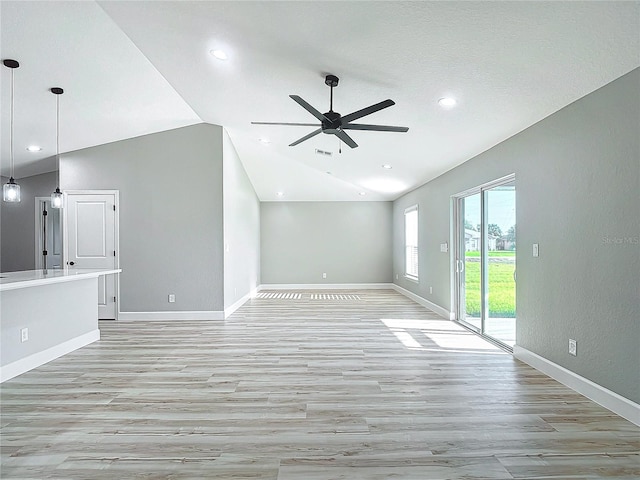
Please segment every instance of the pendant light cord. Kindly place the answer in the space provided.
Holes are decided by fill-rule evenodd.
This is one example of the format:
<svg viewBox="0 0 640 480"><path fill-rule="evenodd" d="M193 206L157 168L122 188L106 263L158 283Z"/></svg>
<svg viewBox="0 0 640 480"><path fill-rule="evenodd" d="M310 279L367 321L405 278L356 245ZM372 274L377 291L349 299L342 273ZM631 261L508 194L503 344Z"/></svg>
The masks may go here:
<svg viewBox="0 0 640 480"><path fill-rule="evenodd" d="M56 151L57 173L57 184L59 189L60 181L60 170L59 147L59 95L56 95Z"/></svg>
<svg viewBox="0 0 640 480"><path fill-rule="evenodd" d="M13 178L14 172L14 163L13 144L14 116L14 68L11 68L11 93L10 116L10 178Z"/></svg>
<svg viewBox="0 0 640 480"><path fill-rule="evenodd" d="M63 89L59 87L53 87L49 90L56 96L56 154L57 176L57 184L58 186L55 193L59 191L60 179L60 147L59 143L60 131L60 101L59 96L64 93Z"/></svg>

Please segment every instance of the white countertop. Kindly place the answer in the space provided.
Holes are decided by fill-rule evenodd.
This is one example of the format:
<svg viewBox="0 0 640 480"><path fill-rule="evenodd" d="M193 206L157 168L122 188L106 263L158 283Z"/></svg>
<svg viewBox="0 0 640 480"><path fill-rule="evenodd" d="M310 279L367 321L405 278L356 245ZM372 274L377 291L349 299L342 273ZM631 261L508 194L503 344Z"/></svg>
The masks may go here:
<svg viewBox="0 0 640 480"><path fill-rule="evenodd" d="M100 277L98 276L120 273L122 269L92 269L70 268L62 269L36 270L0 273L0 291L4 291L24 288L55 283L65 282Z"/></svg>

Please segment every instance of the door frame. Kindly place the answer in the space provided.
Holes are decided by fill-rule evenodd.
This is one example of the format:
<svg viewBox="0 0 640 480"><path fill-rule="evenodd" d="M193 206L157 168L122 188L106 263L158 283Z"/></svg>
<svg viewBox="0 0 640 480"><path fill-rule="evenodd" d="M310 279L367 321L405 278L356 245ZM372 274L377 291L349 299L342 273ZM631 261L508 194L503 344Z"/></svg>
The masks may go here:
<svg viewBox="0 0 640 480"><path fill-rule="evenodd" d="M515 172L505 176L455 194L451 197L453 214L452 243L454 245L453 252L452 271L454 299L453 303L454 309L454 320L459 324L497 345L512 352L512 347L491 336L485 334L485 324L488 312L488 305L486 301L486 290L488 283L488 271L486 271L484 255L485 247L486 212L484 192L493 188L516 180ZM463 199L474 194L480 194L481 236L480 274L481 278L480 286L481 310L481 325L479 329L465 321L461 316L461 285L459 267L461 252L464 248L464 235L460 236L460 227L462 218L460 205Z"/></svg>
<svg viewBox="0 0 640 480"><path fill-rule="evenodd" d="M78 190L63 190L63 213L62 218L63 226L62 235L63 239L62 260L62 265L66 267L69 256L68 249L68 243L66 240L68 238L68 223L67 219L68 205L68 195L114 195L115 212L114 219L114 247L116 252L115 259L115 269L120 269L119 226L119 190L91 190L80 189ZM115 275L115 294L116 298L115 305L115 321L118 321L120 312L120 288L119 275Z"/></svg>
<svg viewBox="0 0 640 480"><path fill-rule="evenodd" d="M35 260L34 267L36 270L45 268L42 264L42 252L43 248L42 241L42 224L41 219L42 215L41 206L41 202L46 201L50 201L51 197L49 196L36 196L34 201L35 205L35 253L34 251ZM59 224L61 239L61 268L64 268L64 250L65 246L64 239L64 224L63 213L60 217Z"/></svg>

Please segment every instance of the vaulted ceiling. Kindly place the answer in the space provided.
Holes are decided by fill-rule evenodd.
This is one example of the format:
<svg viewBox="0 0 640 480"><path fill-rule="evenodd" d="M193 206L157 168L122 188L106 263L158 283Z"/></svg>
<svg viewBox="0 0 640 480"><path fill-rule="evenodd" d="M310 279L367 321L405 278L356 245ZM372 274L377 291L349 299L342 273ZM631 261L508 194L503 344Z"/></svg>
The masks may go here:
<svg viewBox="0 0 640 480"><path fill-rule="evenodd" d="M222 125L228 132L261 200L392 200L504 140L585 95L640 66L640 2L361 2L325 1L301 2L146 1L23 2L1 1L1 56L21 62L15 74L15 122L14 145L17 178L55 169L55 98L48 88L62 86L60 148L64 152L202 122ZM409 126L408 133L349 131L359 146L356 150L340 144L334 135L319 135L292 148L288 144L312 131L313 127L251 125L252 121L315 123L315 119L288 96L296 93L322 112L329 111L329 90L323 79L330 72L341 79L334 93L334 109L343 115L389 98L397 104L363 119L362 123ZM9 69L2 66L2 175L8 174L9 142ZM457 106L443 109L437 101L445 96L457 99ZM229 58L220 61L209 53L219 48ZM26 152L27 145L41 145L41 152ZM316 154L316 149L332 152L331 156Z"/></svg>

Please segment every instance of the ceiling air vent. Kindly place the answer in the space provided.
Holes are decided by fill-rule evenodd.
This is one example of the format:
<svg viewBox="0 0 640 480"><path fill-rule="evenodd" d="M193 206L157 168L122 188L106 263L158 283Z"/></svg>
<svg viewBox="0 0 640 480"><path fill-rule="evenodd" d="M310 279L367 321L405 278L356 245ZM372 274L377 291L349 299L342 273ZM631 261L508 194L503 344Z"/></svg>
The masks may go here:
<svg viewBox="0 0 640 480"><path fill-rule="evenodd" d="M328 156L332 156L332 152L328 151L326 151L319 149L315 149L315 153L319 155Z"/></svg>

